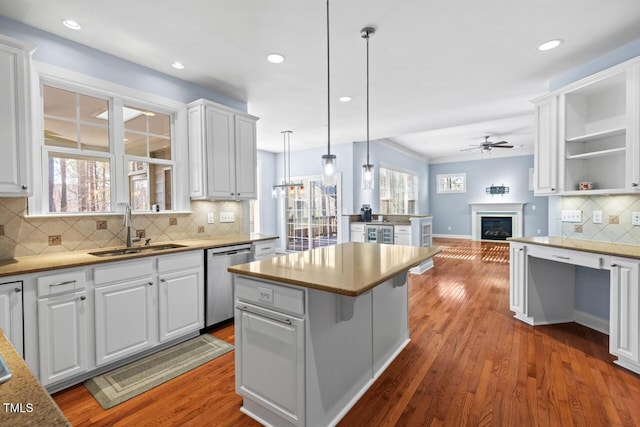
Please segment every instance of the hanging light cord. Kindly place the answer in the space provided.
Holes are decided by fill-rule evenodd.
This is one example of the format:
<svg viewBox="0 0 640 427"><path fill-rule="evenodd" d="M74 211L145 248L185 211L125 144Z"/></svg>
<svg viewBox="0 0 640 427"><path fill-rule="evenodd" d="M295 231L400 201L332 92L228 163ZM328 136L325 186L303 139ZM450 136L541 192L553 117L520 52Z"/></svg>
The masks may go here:
<svg viewBox="0 0 640 427"><path fill-rule="evenodd" d="M369 142L370 138L369 131L369 42L370 34L367 30L366 39L366 115L367 137L367 158L366 163L368 168L370 163L369 160Z"/></svg>
<svg viewBox="0 0 640 427"><path fill-rule="evenodd" d="M331 132L330 105L331 101L330 92L330 49L329 26L329 0L326 1L327 15L327 104L328 118L327 122L328 134L327 148L328 148L327 154L330 155L330 136Z"/></svg>

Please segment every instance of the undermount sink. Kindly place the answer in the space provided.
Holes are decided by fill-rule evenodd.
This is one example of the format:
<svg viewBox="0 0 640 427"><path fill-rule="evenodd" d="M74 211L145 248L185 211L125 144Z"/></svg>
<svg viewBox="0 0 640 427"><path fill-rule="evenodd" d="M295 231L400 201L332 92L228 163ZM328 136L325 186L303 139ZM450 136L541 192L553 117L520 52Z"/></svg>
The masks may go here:
<svg viewBox="0 0 640 427"><path fill-rule="evenodd" d="M104 257L117 256L133 254L152 252L170 249L182 248L186 247L184 245L174 244L158 244L158 245L131 247L108 250L92 252L88 253L93 256Z"/></svg>

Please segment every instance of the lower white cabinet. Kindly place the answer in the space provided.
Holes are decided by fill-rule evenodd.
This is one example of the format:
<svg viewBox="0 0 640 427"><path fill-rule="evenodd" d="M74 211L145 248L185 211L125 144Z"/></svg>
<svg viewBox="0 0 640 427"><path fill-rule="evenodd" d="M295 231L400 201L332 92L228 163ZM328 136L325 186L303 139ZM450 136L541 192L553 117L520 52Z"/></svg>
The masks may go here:
<svg viewBox="0 0 640 427"><path fill-rule="evenodd" d="M512 242L510 244L510 307L511 311L515 312L516 316L526 316L526 249L525 245Z"/></svg>
<svg viewBox="0 0 640 427"><path fill-rule="evenodd" d="M95 310L96 365L100 366L152 347L155 343L154 335L156 319L155 315L156 309L155 284L151 276L97 288L94 290Z"/></svg>
<svg viewBox="0 0 640 427"><path fill-rule="evenodd" d="M350 226L350 242L365 242L365 227L364 223L351 223Z"/></svg>
<svg viewBox="0 0 640 427"><path fill-rule="evenodd" d="M394 225L394 244L397 245L411 246L412 241L411 230L411 225Z"/></svg>
<svg viewBox="0 0 640 427"><path fill-rule="evenodd" d="M640 368L640 319L639 315L640 305L640 293L639 289L640 281L640 262L631 259L613 258L611 268L610 297L610 333L609 337L610 353L618 356L617 364L633 369L637 372Z"/></svg>
<svg viewBox="0 0 640 427"><path fill-rule="evenodd" d="M168 255L159 260L159 295L158 299L159 305L158 309L159 317L159 338L161 342L167 341L193 331L197 331L203 327L204 317L204 303L203 250L185 254Z"/></svg>
<svg viewBox="0 0 640 427"><path fill-rule="evenodd" d="M85 290L52 296L38 300L38 327L40 366L40 380L42 384L46 385L72 377L86 371L88 366L88 350L87 317L88 306Z"/></svg>
<svg viewBox="0 0 640 427"><path fill-rule="evenodd" d="M23 284L20 279L15 281L10 281L0 284L0 327L19 354L23 357L23 319L22 306Z"/></svg>

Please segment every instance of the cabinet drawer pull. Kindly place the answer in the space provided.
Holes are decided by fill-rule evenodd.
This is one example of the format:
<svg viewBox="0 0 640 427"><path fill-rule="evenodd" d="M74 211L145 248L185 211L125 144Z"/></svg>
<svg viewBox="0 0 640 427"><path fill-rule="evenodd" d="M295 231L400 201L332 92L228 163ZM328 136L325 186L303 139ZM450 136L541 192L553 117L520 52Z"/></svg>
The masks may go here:
<svg viewBox="0 0 640 427"><path fill-rule="evenodd" d="M13 290L17 293L22 292L22 289L21 288L17 288L17 287Z"/></svg>
<svg viewBox="0 0 640 427"><path fill-rule="evenodd" d="M518 251L520 252L524 251L524 248L519 248Z"/></svg>
<svg viewBox="0 0 640 427"><path fill-rule="evenodd" d="M148 282L148 285L151 286L153 285L153 282Z"/></svg>
<svg viewBox="0 0 640 427"><path fill-rule="evenodd" d="M638 187L639 184L634 182L633 184L632 182L632 186L634 187Z"/></svg>
<svg viewBox="0 0 640 427"><path fill-rule="evenodd" d="M618 264L611 264L612 269L613 268L618 267Z"/></svg>
<svg viewBox="0 0 640 427"><path fill-rule="evenodd" d="M74 284L76 283L76 280L68 280L70 281L66 281L55 283L53 283L49 285L50 287L59 286Z"/></svg>
<svg viewBox="0 0 640 427"><path fill-rule="evenodd" d="M252 308L245 305L243 306L238 306L239 309L244 311L264 317L278 322L287 324L288 325L292 325L292 323L290 319L285 317L281 317L274 314L273 314L251 309Z"/></svg>
<svg viewBox="0 0 640 427"><path fill-rule="evenodd" d="M80 299L82 301L86 300L86 296L81 296Z"/></svg>
<svg viewBox="0 0 640 427"><path fill-rule="evenodd" d="M553 259L554 258L565 260L569 260L571 259L570 257L557 255L552 255Z"/></svg>
<svg viewBox="0 0 640 427"><path fill-rule="evenodd" d="M160 282L165 283L166 281L166 279L160 279Z"/></svg>

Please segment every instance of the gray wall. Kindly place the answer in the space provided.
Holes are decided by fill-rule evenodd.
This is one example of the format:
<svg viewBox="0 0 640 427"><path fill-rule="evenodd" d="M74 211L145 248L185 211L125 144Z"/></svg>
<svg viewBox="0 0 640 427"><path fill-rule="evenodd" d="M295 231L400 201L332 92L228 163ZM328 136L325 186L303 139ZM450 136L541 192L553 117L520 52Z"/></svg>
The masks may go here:
<svg viewBox="0 0 640 427"><path fill-rule="evenodd" d="M534 197L533 191L529 190L529 169L533 167L533 155L447 163L431 164L429 171L429 205L434 216L433 221L433 231L435 235L465 237L471 237L471 212L470 203L527 203L524 207L524 236L547 235L548 197ZM436 194L437 174L466 173L467 185L466 193L456 194ZM509 188L509 194L501 195L493 195L486 194L486 188L492 185L504 185Z"/></svg>

